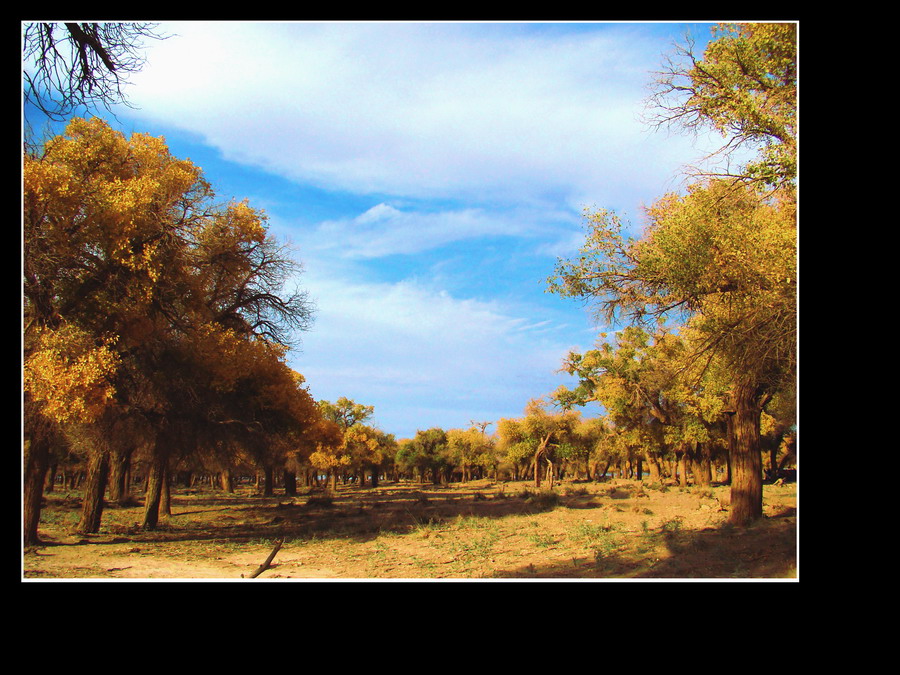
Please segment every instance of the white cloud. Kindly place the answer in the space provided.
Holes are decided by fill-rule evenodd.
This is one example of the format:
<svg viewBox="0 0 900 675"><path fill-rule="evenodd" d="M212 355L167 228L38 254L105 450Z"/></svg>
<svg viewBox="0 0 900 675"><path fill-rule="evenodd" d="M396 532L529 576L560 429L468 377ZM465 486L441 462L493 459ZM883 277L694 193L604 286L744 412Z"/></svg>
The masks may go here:
<svg viewBox="0 0 900 675"><path fill-rule="evenodd" d="M456 298L443 291L407 281L391 284L380 284L342 281L332 277L328 279L309 278L304 281L320 307L313 330L303 336L303 351L292 358L292 365L307 377L313 396L333 400L343 395L376 408L375 419L388 431L402 435L415 433L408 420L414 419L415 428L465 426L474 416L490 420L521 414L528 399L549 393L560 381L555 372L570 347L571 337L567 331L552 332L554 319L537 320L532 316L522 316L522 308L505 307L498 303Z"/></svg>
<svg viewBox="0 0 900 675"><path fill-rule="evenodd" d="M520 415L528 399L548 394L567 378L555 374L569 348L590 349L595 333L579 309L551 311L545 298L523 297L520 302L478 300L448 292L452 279L467 276L466 294L482 278L488 286L479 298L489 297L497 275L524 276L503 288L543 291L537 255L573 256L584 240L576 225L584 205L624 210L634 219L639 202L659 196L691 152L687 139L653 135L638 121L646 84L667 46L663 39L625 27L548 36L499 24L191 22L163 27L181 35L154 46L130 96L144 117L199 135L227 159L330 190L372 194L374 207L309 227L294 227L289 193L280 191L271 213L273 229L293 239L307 268L300 285L317 301L318 317L291 364L306 376L314 397L333 400L342 395L376 407L375 418L387 432L411 436L416 428L465 426L473 419L489 420ZM454 250L454 260L430 260L429 279L377 284L364 274L390 254L418 254L447 244L486 236L529 237L529 258L512 258L524 245L480 251L477 259Z"/></svg>
<svg viewBox="0 0 900 675"><path fill-rule="evenodd" d="M518 201L537 200L561 192L583 199L593 196L605 202L638 192L643 184L664 182L679 163L648 134L637 118L649 75L665 45L624 31L579 33L551 40L501 30L467 30L465 24L370 23L282 24L231 22L173 24L180 36L154 46L144 70L135 79L134 98L144 114L202 135L228 158L254 164L293 179L341 189L419 197L469 198Z"/></svg>
<svg viewBox="0 0 900 675"><path fill-rule="evenodd" d="M313 233L297 233L304 250L315 252L329 251L340 257L364 259L376 258L394 254L413 254L439 247L452 242L488 236L519 236L537 233L537 228L515 213L488 213L482 209L472 208L433 212L402 210L385 203L380 203L356 217L322 222Z"/></svg>

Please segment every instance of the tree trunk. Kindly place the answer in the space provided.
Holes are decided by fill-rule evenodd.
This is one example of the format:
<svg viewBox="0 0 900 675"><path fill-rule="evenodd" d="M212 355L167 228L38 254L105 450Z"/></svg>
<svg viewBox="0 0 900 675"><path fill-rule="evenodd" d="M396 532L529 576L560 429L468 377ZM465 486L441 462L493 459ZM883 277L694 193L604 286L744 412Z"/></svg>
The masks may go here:
<svg viewBox="0 0 900 675"><path fill-rule="evenodd" d="M117 448L113 450L109 460L109 501L121 505L125 504L128 500L129 496L129 488L128 481L131 453L131 449Z"/></svg>
<svg viewBox="0 0 900 675"><path fill-rule="evenodd" d="M266 496L273 496L274 492L274 471L270 466L263 469L264 478L263 495Z"/></svg>
<svg viewBox="0 0 900 675"><path fill-rule="evenodd" d="M534 478L534 483L536 488L540 488L541 484L540 458L545 454L550 437L548 433L541 441L536 452L535 453L533 458Z"/></svg>
<svg viewBox="0 0 900 675"><path fill-rule="evenodd" d="M97 533L100 527L104 503L104 498L109 472L109 451L105 449L95 450L90 453L82 502L81 518L76 530L79 534L90 534Z"/></svg>
<svg viewBox="0 0 900 675"><path fill-rule="evenodd" d="M219 481L221 489L225 492L230 493L234 493L234 478L232 473L228 469L219 472Z"/></svg>
<svg viewBox="0 0 900 675"><path fill-rule="evenodd" d="M745 526L762 517L762 482L760 442L760 419L761 411L757 388L746 384L735 386L732 399L734 413L731 428L731 507L730 523L736 526Z"/></svg>
<svg viewBox="0 0 900 675"><path fill-rule="evenodd" d="M161 514L167 517L171 515L171 484L172 480L170 467L166 465L163 472L162 479L162 486L160 498L160 505L159 510Z"/></svg>
<svg viewBox="0 0 900 675"><path fill-rule="evenodd" d="M45 492L49 494L53 492L55 488L56 476L57 476L58 462L55 460L51 459L46 477Z"/></svg>
<svg viewBox="0 0 900 675"><path fill-rule="evenodd" d="M774 441L769 443L768 453L769 455L769 468L773 476L777 474L778 465L777 460L777 454L780 443Z"/></svg>
<svg viewBox="0 0 900 675"><path fill-rule="evenodd" d="M297 496L297 480L296 473L285 469L282 474L284 490L285 495L290 496Z"/></svg>
<svg viewBox="0 0 900 675"><path fill-rule="evenodd" d="M603 466L603 468L597 473L598 479L602 481L606 479L608 473L611 465L611 461L606 461Z"/></svg>
<svg viewBox="0 0 900 675"><path fill-rule="evenodd" d="M649 479L651 483L658 483L661 478L660 468L658 460L647 452L645 452L645 459L649 468Z"/></svg>
<svg viewBox="0 0 900 675"><path fill-rule="evenodd" d="M782 444L785 450L785 454L777 465L777 470L782 470L790 462L796 463L796 434L792 433L786 436Z"/></svg>
<svg viewBox="0 0 900 675"><path fill-rule="evenodd" d="M692 443L688 447L687 455L694 485L699 486L708 486L710 483L710 479L708 455L706 455L702 444L698 443Z"/></svg>
<svg viewBox="0 0 900 675"><path fill-rule="evenodd" d="M168 444L163 434L159 434L153 449L148 471L143 525L142 529L149 531L155 530L158 524L160 504L165 474L168 463Z"/></svg>
<svg viewBox="0 0 900 675"><path fill-rule="evenodd" d="M377 466L373 465L371 468L371 488L377 488L379 479L378 478L378 471L379 471Z"/></svg>
<svg viewBox="0 0 900 675"><path fill-rule="evenodd" d="M32 439L26 440L25 447L23 489L23 517L24 521L23 538L23 545L28 546L40 543L38 531L45 478L48 467L50 454L50 441L39 430Z"/></svg>
<svg viewBox="0 0 900 675"><path fill-rule="evenodd" d="M679 480L679 484L682 488L687 486L687 453L682 450L679 454L678 459Z"/></svg>

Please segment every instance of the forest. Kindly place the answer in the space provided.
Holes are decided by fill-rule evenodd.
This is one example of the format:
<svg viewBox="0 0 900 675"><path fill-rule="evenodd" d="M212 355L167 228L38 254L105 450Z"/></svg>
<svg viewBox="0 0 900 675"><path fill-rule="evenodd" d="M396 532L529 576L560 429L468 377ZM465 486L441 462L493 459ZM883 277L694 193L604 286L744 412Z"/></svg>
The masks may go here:
<svg viewBox="0 0 900 675"><path fill-rule="evenodd" d="M263 578L298 545L391 533L377 553L405 547L404 534L421 542L474 542L448 559L472 563L436 574L433 563L394 573L376 561L324 577L530 577L755 576L796 578L798 189L797 184L797 24L717 24L702 55L688 45L656 75L652 125L721 133L728 170L694 171L683 193L666 193L647 209L647 224L637 237L614 210L585 210L582 249L546 272L547 292L585 304L616 332L598 334L594 349L570 352L560 366L577 384L535 393L519 417L471 421L467 428L428 428L402 439L378 427L376 407L347 397L315 401L305 375L290 368L287 356L313 322L316 308L301 284L303 266L295 251L271 232L266 213L246 200L222 200L196 164L172 155L164 140L138 131L127 137L101 118L72 111L121 101L120 79L139 67L137 38L153 38L152 25L122 24L24 24L23 54L43 67L24 75L23 100L66 126L62 134L40 139L24 129L22 243L22 541L24 578L90 576L65 567L39 573L40 560L75 542L117 542L123 552L204 540L254 543L245 565ZM506 538L573 562L566 572L549 560L542 572L497 548ZM648 567L674 552L688 559L695 548L709 554L701 563ZM736 541L743 531L778 553L777 564ZM177 518L200 508L222 519L185 524ZM220 576L196 563L173 576ZM55 49L66 42L74 49L69 62ZM588 403L603 406L597 417L583 413ZM607 513L604 526L596 525L591 510ZM163 554L184 560L186 547ZM236 531L220 524L238 517Z"/></svg>

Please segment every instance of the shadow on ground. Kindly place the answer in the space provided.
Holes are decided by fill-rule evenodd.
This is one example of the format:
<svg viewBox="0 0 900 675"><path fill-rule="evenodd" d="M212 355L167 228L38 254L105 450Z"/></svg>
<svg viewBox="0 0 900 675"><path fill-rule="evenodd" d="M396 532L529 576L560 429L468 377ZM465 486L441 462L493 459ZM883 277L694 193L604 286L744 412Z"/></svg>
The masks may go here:
<svg viewBox="0 0 900 675"><path fill-rule="evenodd" d="M552 565L539 566L529 565L498 573L497 577L506 578L660 579L739 578L796 578L796 522L794 508L773 517L766 518L744 529L726 526L695 531L658 532L653 535L664 545L665 555L626 556L613 552L598 553L592 558L587 557Z"/></svg>
<svg viewBox="0 0 900 675"><path fill-rule="evenodd" d="M460 517L496 518L536 514L562 505L572 508L595 508L598 504L592 497L583 495L562 496L548 491L520 490L507 494L491 486L469 488L408 484L371 490L357 489L330 496L324 490L306 490L295 496L228 495L223 493L196 493L173 495L170 515L161 517L154 531L141 530L142 504L125 507L109 506L104 510L102 531L95 535L83 535L75 541L58 542L42 536L41 546L84 544L117 544L130 541L149 542L230 541L237 543L283 539L287 542L315 537L319 539L350 539L363 543L384 534L406 534L422 526L443 524ZM81 501L68 497L55 500L72 514L73 523Z"/></svg>

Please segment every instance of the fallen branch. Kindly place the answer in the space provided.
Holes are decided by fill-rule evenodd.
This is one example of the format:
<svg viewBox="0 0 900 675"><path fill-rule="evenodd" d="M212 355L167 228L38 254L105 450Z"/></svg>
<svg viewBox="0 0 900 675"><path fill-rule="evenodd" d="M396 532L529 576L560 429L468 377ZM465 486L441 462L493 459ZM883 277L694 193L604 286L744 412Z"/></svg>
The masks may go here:
<svg viewBox="0 0 900 675"><path fill-rule="evenodd" d="M254 573L247 578L254 578L258 576L268 568L284 542L283 538L277 541L274 547L262 565L256 569Z"/></svg>

